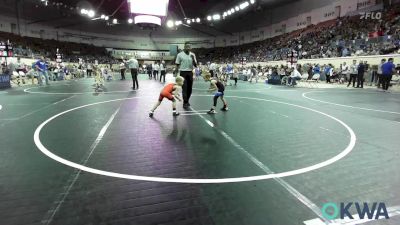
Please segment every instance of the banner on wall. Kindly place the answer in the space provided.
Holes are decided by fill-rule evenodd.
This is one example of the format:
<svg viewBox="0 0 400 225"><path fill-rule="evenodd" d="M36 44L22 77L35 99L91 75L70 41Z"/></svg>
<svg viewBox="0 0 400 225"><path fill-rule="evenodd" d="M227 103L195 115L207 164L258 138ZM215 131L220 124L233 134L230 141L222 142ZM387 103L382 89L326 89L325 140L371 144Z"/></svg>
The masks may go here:
<svg viewBox="0 0 400 225"><path fill-rule="evenodd" d="M10 88L11 86L10 80L11 77L9 73L1 73L0 76L0 89Z"/></svg>

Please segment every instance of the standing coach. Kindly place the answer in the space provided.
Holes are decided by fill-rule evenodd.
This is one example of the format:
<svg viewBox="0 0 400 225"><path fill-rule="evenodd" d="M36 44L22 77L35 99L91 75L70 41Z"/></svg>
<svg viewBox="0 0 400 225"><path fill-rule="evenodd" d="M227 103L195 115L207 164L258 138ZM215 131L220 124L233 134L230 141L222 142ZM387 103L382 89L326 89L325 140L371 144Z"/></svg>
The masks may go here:
<svg viewBox="0 0 400 225"><path fill-rule="evenodd" d="M191 47L189 43L185 43L184 50L177 55L176 62L175 62L179 68L180 76L184 78L184 84L182 88L183 103L183 107L186 109L190 107L190 105L189 101L192 93L193 83L193 71L194 67L197 67L197 62L196 57L194 53L190 52L191 48Z"/></svg>

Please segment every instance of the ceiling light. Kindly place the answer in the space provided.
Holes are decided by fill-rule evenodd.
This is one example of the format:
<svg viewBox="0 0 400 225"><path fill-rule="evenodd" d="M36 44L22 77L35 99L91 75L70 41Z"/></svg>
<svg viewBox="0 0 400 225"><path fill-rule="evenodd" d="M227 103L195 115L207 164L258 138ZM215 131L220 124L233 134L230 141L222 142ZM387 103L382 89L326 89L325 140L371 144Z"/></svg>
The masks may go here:
<svg viewBox="0 0 400 225"><path fill-rule="evenodd" d="M223 17L226 17L227 16L227 12L224 12L223 15Z"/></svg>
<svg viewBox="0 0 400 225"><path fill-rule="evenodd" d="M240 4L239 8L242 10L249 6L249 2L245 1L247 2L245 2L241 4Z"/></svg>
<svg viewBox="0 0 400 225"><path fill-rule="evenodd" d="M216 15L213 15L213 20L220 20L221 18L222 17L218 14L214 14Z"/></svg>
<svg viewBox="0 0 400 225"><path fill-rule="evenodd" d="M128 21L129 24L132 24L133 23L133 19L129 18Z"/></svg>
<svg viewBox="0 0 400 225"><path fill-rule="evenodd" d="M80 13L81 11L81 14L87 14L87 10L85 9L81 9Z"/></svg>
<svg viewBox="0 0 400 225"><path fill-rule="evenodd" d="M161 26L161 22L162 22L160 17L148 15L137 15L139 16L135 16L134 21L135 19L135 24L152 24L156 25Z"/></svg>
<svg viewBox="0 0 400 225"><path fill-rule="evenodd" d="M250 0L250 3L253 4L255 3L255 0Z"/></svg>
<svg viewBox="0 0 400 225"><path fill-rule="evenodd" d="M192 19L191 22L195 22L195 19Z"/></svg>
<svg viewBox="0 0 400 225"><path fill-rule="evenodd" d="M93 18L95 16L95 12L93 10L89 10L88 12L88 16L91 18Z"/></svg>
<svg viewBox="0 0 400 225"><path fill-rule="evenodd" d="M235 11L239 11L240 10L239 6L236 6L235 9Z"/></svg>
<svg viewBox="0 0 400 225"><path fill-rule="evenodd" d="M109 16L105 16L104 20L105 19L107 22L109 20Z"/></svg>
<svg viewBox="0 0 400 225"><path fill-rule="evenodd" d="M189 19L185 22L188 24L192 23L191 22L191 20Z"/></svg>
<svg viewBox="0 0 400 225"><path fill-rule="evenodd" d="M174 26L174 22L172 20L168 20L170 21L167 21L167 27L172 28Z"/></svg>
<svg viewBox="0 0 400 225"><path fill-rule="evenodd" d="M201 21L200 18L197 18L196 21L198 23L202 22Z"/></svg>
<svg viewBox="0 0 400 225"><path fill-rule="evenodd" d="M210 21L212 20L212 17L211 16L207 16L207 20Z"/></svg>
<svg viewBox="0 0 400 225"><path fill-rule="evenodd" d="M118 20L117 19L113 19L112 23L113 21L113 24L117 24L118 22Z"/></svg>
<svg viewBox="0 0 400 225"><path fill-rule="evenodd" d="M103 13L101 16L101 19L105 19L105 15Z"/></svg>

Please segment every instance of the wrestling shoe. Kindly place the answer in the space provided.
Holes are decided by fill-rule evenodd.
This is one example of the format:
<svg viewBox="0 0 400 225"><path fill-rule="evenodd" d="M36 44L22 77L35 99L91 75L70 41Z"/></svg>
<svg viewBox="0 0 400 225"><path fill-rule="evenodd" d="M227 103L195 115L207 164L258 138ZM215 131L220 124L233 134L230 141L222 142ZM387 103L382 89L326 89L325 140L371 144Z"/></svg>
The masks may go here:
<svg viewBox="0 0 400 225"><path fill-rule="evenodd" d="M216 114L216 111L213 109L212 109L206 113L211 115L213 114Z"/></svg>
<svg viewBox="0 0 400 225"><path fill-rule="evenodd" d="M173 112L173 116L176 117L180 115L180 113L178 112Z"/></svg>
<svg viewBox="0 0 400 225"><path fill-rule="evenodd" d="M229 108L228 107L224 107L220 110L222 111L226 111L224 112L229 111Z"/></svg>
<svg viewBox="0 0 400 225"><path fill-rule="evenodd" d="M151 111L150 110L149 117L153 117L154 113L155 112Z"/></svg>

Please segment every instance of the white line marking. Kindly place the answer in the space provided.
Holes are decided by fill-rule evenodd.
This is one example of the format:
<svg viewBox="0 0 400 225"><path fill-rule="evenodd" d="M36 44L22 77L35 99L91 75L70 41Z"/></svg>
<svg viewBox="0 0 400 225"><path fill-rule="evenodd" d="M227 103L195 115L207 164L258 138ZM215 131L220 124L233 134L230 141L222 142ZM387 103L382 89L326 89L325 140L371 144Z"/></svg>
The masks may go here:
<svg viewBox="0 0 400 225"><path fill-rule="evenodd" d="M93 94L105 94L122 93L126 93L137 92L138 90L120 91L116 91L98 92L74 92L68 93L70 92L47 92L35 91L31 91L29 90L37 87L34 87L30 88L24 89L24 92L32 94L36 94L53 95L76 95ZM57 85L60 86L62 85Z"/></svg>
<svg viewBox="0 0 400 225"><path fill-rule="evenodd" d="M3 105L0 105L0 109L1 111L3 107L1 106Z"/></svg>
<svg viewBox="0 0 400 225"><path fill-rule="evenodd" d="M276 91L285 92L293 92L298 90L278 90Z"/></svg>
<svg viewBox="0 0 400 225"><path fill-rule="evenodd" d="M190 116L203 115L207 115L207 113L205 112L201 112L197 113L181 113L180 116Z"/></svg>
<svg viewBox="0 0 400 225"><path fill-rule="evenodd" d="M64 193L61 194L61 199L57 201L54 201L58 203L57 204L53 209L49 210L49 214L50 214L49 218L42 220L42 223L47 225L51 223L52 222L55 215L58 211L59 209L65 201L71 190L74 185L79 177L82 171L83 170L78 170L75 175L70 184ZM104 125L95 141L94 141L90 147L88 156L86 158L81 164L86 165L93 153L95 149L100 142L103 138L108 128L111 124L120 109L120 106L112 115L109 119L107 123Z"/></svg>
<svg viewBox="0 0 400 225"><path fill-rule="evenodd" d="M321 93L317 91L312 91L314 92L307 92L302 94L303 97L312 101L328 104L344 107L357 109L371 111L380 112L385 113L396 114L400 115L400 112L385 111L383 110L372 109L360 107L357 107L348 105L340 104L324 101L311 98L307 96L307 94L314 93Z"/></svg>
<svg viewBox="0 0 400 225"><path fill-rule="evenodd" d="M306 225L357 225L362 224L373 221L377 221L373 219L372 220L366 219L360 219L358 214L356 214L351 216L355 219L351 220L347 217L342 220L343 219L337 219L328 223L322 221L321 219L317 218L302 222ZM387 210L388 214L390 218L397 216L400 216L400 206L396 206L392 207L388 207ZM379 220L380 220L384 218L380 217ZM373 217L375 217L376 213L376 211L374 215Z"/></svg>
<svg viewBox="0 0 400 225"><path fill-rule="evenodd" d="M234 90L230 89L230 88L225 90L225 92L251 92L253 91L268 90L273 88L271 86L267 86L269 87L264 88L248 89L236 90L232 89ZM208 89L193 88L193 90L206 91L208 91Z"/></svg>
<svg viewBox="0 0 400 225"><path fill-rule="evenodd" d="M200 116L202 119L219 133L226 139L251 161L267 174L276 174L273 171L260 161L254 156L246 150L230 136L225 132L217 127L210 121L203 116L201 114ZM283 187L291 194L307 207L315 213L318 217L323 218L323 214L318 206L288 183L281 178L272 178L276 181Z"/></svg>
<svg viewBox="0 0 400 225"><path fill-rule="evenodd" d="M310 108L289 103L271 100L255 98L234 96L230 96L230 98L246 99L259 101L270 102L291 106L310 111L327 117L341 124L350 134L350 138L348 146L340 153L332 158L317 164L303 168L280 173L274 174L232 178L210 179L195 179L173 178L153 177L124 174L100 170L84 166L67 160L54 154L44 146L40 139L40 133L43 128L54 119L72 111L96 105L112 102L135 99L139 99L139 97L126 98L111 100L89 104L67 110L51 117L38 126L34 133L34 140L35 144L40 151L48 157L65 165L91 173L118 178L127 179L158 182L179 183L188 183L207 184L226 183L243 182L263 180L292 176L314 171L332 164L346 157L353 149L356 143L357 138L353 130L346 124L340 120L330 115ZM207 95L195 95L192 97L210 97Z"/></svg>
<svg viewBox="0 0 400 225"><path fill-rule="evenodd" d="M13 122L13 121L17 121L30 116L31 115L32 115L38 112L48 108L52 106L56 105L61 102L63 102L72 98L76 96L74 95L56 102L54 103L52 103L43 107L26 114L16 118L12 118L9 123L5 123L0 125L0 126L4 126L9 124Z"/></svg>
<svg viewBox="0 0 400 225"><path fill-rule="evenodd" d="M186 110L181 113L193 113L206 112L211 111L209 110L204 110L190 111Z"/></svg>

